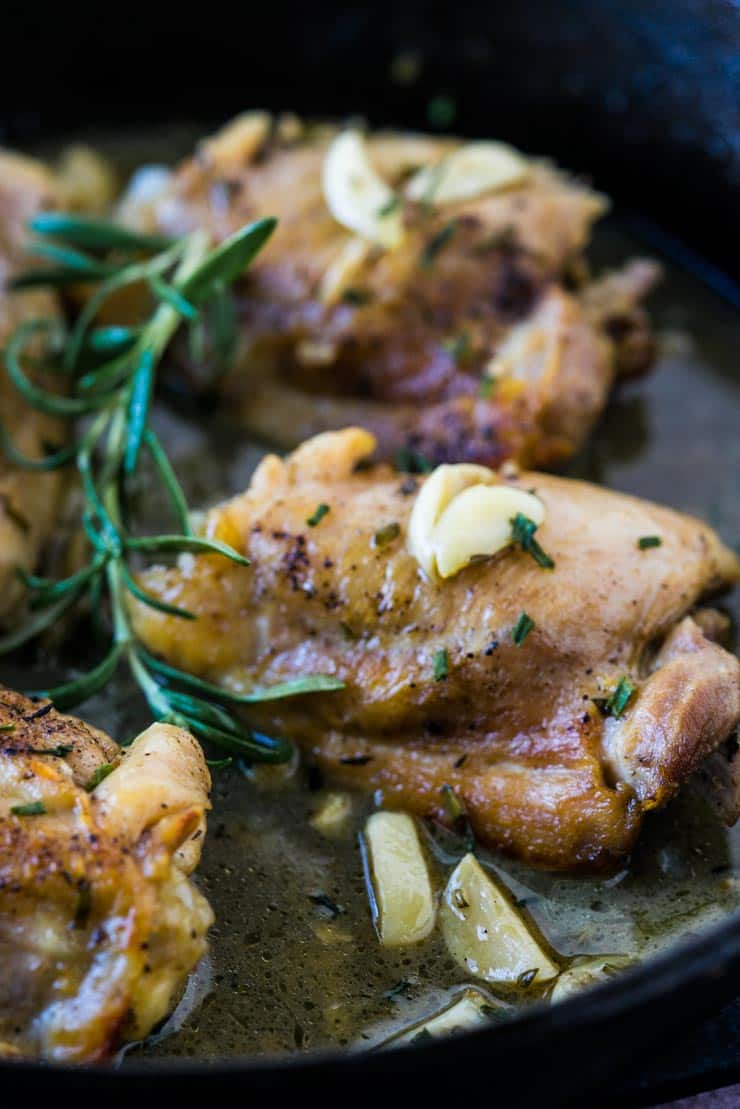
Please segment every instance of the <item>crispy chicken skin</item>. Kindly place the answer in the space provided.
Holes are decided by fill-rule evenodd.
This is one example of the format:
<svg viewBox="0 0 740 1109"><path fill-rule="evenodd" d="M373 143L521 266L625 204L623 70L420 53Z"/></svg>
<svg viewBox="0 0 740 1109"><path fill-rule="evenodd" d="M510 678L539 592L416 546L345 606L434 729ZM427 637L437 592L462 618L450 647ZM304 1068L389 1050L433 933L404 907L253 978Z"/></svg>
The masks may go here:
<svg viewBox="0 0 740 1109"><path fill-rule="evenodd" d="M13 293L9 287L10 281L29 261L22 247L27 238L26 222L40 210L56 206L58 199L56 183L52 173L37 162L0 150L0 352L16 327L26 319L54 317L59 310L54 295L44 290ZM23 588L15 572L18 565L30 571L37 563L45 542L54 527L64 479L60 473L34 473L11 466L0 449L0 624L6 621L22 596ZM39 459L49 450L60 445L64 432L58 421L52 417L28 408L7 376L4 365L0 365L0 419L22 454Z"/></svg>
<svg viewBox="0 0 740 1109"><path fill-rule="evenodd" d="M740 563L709 527L674 511L580 482L529 472L508 481L527 490L534 488L548 511L538 537L557 565L546 571L519 548L509 548L445 581L428 580L406 548L405 534L416 489L423 479L406 478L386 464L364 465L375 443L366 431L352 429L318 436L283 461L272 455L263 460L246 493L209 512L206 532L234 545L253 561L244 569L216 557L185 556L177 568L151 568L144 577L147 590L199 614L191 624L141 606L135 611L138 630L151 649L179 667L242 690L316 671L343 678L344 691L263 704L253 715L256 725L294 738L336 782L383 792L384 804L445 820L442 786L454 787L480 840L533 863L560 869L608 868L630 851L647 810L666 804L682 783L729 734L740 718L740 662L708 637L713 621L690 615L700 598L739 579ZM599 706L626 675L638 690L620 719L605 718ZM536 624L520 647L511 634L523 610ZM373 536L388 523L400 524L399 536L379 545ZM447 651L448 677L435 681L434 655ZM306 523L322 501L331 510L313 528ZM638 538L659 534L662 546L639 550Z"/></svg>
<svg viewBox="0 0 740 1109"><path fill-rule="evenodd" d="M319 431L359 423L374 433L385 458L410 447L436 462L471 460L493 465L510 456L527 465L547 465L570 455L583 441L604 406L618 372L637 372L650 363L653 342L639 302L657 278L654 264L641 260L603 281L588 283L582 258L593 222L605 209L604 199L542 162L533 163L529 179L518 187L440 206L404 202L405 242L390 251L371 246L335 221L322 192L322 168L335 127L301 125L296 119L273 121L264 113L251 113L209 141L175 173L167 189L126 217L174 234L205 226L218 240L257 217L278 216L278 229L241 284L238 295L243 339L234 369L222 382L227 407L249 430L287 449ZM390 185L399 187L412 168L431 164L461 145L458 140L378 132L367 140L372 162ZM488 395L480 395L483 369L500 353L502 375Z"/></svg>
<svg viewBox="0 0 740 1109"><path fill-rule="evenodd" d="M204 952L212 914L208 903L187 877L199 861L211 781L200 747L189 733L168 725L154 724L123 751L103 732L0 687L0 1056L39 1056L53 1061L78 1062L104 1059L124 1041L143 1037L170 1009L183 980ZM94 774L106 765L115 767L96 787ZM45 812L24 814L23 807L41 802Z"/></svg>

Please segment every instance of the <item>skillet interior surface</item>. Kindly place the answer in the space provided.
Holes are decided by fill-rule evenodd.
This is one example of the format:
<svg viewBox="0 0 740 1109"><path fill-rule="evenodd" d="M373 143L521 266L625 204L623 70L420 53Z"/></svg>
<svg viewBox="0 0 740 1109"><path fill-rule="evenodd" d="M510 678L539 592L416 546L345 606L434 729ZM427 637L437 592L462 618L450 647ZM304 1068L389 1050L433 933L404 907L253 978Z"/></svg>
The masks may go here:
<svg viewBox="0 0 740 1109"><path fill-rule="evenodd" d="M211 1060L339 1047L368 1047L431 1011L464 982L436 938L409 954L380 950L369 917L356 836L370 805L358 800L348 834L330 847L307 827L316 800L302 773L283 781L258 772L254 781L232 770L215 773L214 809L199 878L217 913L210 958L193 979L179 1009L158 1036L128 1052L122 1066L168 1057ZM740 542L740 501L737 495L740 449L736 428L740 385L736 357L740 327L736 310L692 275L668 263L665 279L651 305L660 340L660 356L653 374L618 391L586 451L568 466L568 473L659 501L706 518L732 546ZM722 920L740 903L740 831L727 832L710 814L698 792L690 786L674 805L648 821L642 841L627 872L597 881L548 876L496 859L492 860L559 951L566 955L596 951L649 954ZM193 505L207 504L242 489L265 447L224 426L217 413L195 415L177 398L162 398L156 417ZM148 721L123 677L110 691L85 705L83 715L119 737L131 736ZM45 684L48 676L72 673L84 660L71 645L60 654L30 657L22 668L4 664L2 679L23 686ZM597 232L592 257L598 268L650 250L631 236L617 213ZM119 140L101 142L126 166L162 155L162 136L154 134L121 147ZM435 844L439 874L455 855L456 844ZM169 134L168 151L188 150L192 135L184 128L181 136ZM740 616L740 598L733 596L725 602L736 621ZM512 1015L504 998L495 1018L505 1021Z"/></svg>

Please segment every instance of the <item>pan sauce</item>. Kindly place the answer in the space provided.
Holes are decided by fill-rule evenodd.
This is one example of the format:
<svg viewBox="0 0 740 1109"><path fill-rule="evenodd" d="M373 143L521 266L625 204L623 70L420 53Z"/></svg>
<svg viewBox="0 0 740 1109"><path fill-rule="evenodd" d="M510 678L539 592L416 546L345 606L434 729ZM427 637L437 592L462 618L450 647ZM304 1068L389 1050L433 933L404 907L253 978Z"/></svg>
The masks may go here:
<svg viewBox="0 0 740 1109"><path fill-rule="evenodd" d="M213 807L199 880L216 913L209 959L197 971L179 1008L159 1035L129 1053L128 1057L194 1056L205 1057L299 1051L333 1046L368 1047L443 1007L466 980L445 949L439 930L415 948L385 949L379 945L372 928L357 839L372 802L358 794L343 834L329 840L310 827L309 818L323 796L306 770L259 770L250 781L234 769L214 771ZM740 502L737 495L740 443L736 430L740 381L735 368L738 322L731 309L691 277L670 269L652 307L665 349L652 376L620 392L584 455L569 466L569 472L703 516L732 544L740 538ZM483 853L561 955L603 951L643 957L726 916L740 901L740 832L727 832L691 784L668 810L651 817L628 871L597 881L542 874ZM242 489L262 450L209 423L210 435L188 417L160 410L159 423L192 504L208 503ZM124 679L84 707L82 715L117 735L131 735L147 721ZM426 838L436 889L441 889L463 846L452 837ZM598 261L617 261L634 253L635 244L614 225L596 235ZM530 997L524 990L518 995L491 996L492 1020ZM31 685L27 672L7 679ZM740 609L736 596L728 603L736 618Z"/></svg>

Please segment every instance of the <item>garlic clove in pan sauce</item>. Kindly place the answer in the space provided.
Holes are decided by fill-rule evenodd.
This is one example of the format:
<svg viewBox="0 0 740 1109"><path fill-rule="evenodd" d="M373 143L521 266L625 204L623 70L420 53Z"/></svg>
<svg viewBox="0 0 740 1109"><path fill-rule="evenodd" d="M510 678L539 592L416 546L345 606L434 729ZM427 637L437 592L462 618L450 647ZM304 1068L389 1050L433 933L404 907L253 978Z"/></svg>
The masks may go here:
<svg viewBox="0 0 740 1109"><path fill-rule="evenodd" d="M323 169L323 189L328 208L336 221L367 239L389 249L399 246L404 236L402 210L395 193L372 166L363 134L357 130L344 130L331 142L325 158Z"/></svg>
<svg viewBox="0 0 740 1109"><path fill-rule="evenodd" d="M433 893L427 867L414 821L410 816L404 813L382 811L373 814L366 822L364 833L364 845L366 849L366 877L371 898L375 926L381 943L389 947L413 944L425 939L434 928L436 912Z"/></svg>
<svg viewBox="0 0 740 1109"><path fill-rule="evenodd" d="M472 976L485 981L521 985L539 984L557 977L560 970L512 902L508 893L480 864L470 852L461 861L452 873L442 897L439 913L440 924L449 951L454 960Z"/></svg>
<svg viewBox="0 0 740 1109"><path fill-rule="evenodd" d="M575 959L569 968L560 975L550 994L550 1002L555 1004L577 994L588 988L604 983L616 974L634 964L635 960L627 956L621 955L602 954L595 956L586 956Z"/></svg>
<svg viewBox="0 0 740 1109"><path fill-rule="evenodd" d="M489 141L482 141L463 145L443 160L420 170L409 180L405 191L408 198L417 202L427 202L437 205L468 200L489 193L499 191L523 184L529 175L529 163L516 149L504 143Z"/></svg>

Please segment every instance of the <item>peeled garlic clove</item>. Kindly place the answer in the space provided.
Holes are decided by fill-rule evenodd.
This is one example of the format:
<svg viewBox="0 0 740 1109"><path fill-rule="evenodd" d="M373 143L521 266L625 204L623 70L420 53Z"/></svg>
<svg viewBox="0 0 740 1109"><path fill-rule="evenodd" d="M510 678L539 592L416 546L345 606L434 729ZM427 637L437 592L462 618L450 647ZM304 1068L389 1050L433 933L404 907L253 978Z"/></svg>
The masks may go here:
<svg viewBox="0 0 740 1109"><path fill-rule="evenodd" d="M524 183L529 173L529 163L519 152L509 145L499 142L483 141L464 145L436 165L423 168L412 177L406 187L406 195L414 201L441 204L471 199L478 196L512 187Z"/></svg>
<svg viewBox="0 0 740 1109"><path fill-rule="evenodd" d="M489 486L478 484L460 492L445 510L432 532L431 545L438 574L443 578L452 577L476 558L492 556L512 542L512 519L521 513L539 525L543 522L545 514L543 503L535 496L522 490L503 485Z"/></svg>
<svg viewBox="0 0 740 1109"><path fill-rule="evenodd" d="M455 869L444 892L440 908L440 922L447 947L453 959L474 977L491 982L505 982L516 984L518 979L535 971L529 982L543 982L558 976L559 968L547 953L514 905L507 891L484 870L473 854L467 854Z"/></svg>
<svg viewBox="0 0 740 1109"><path fill-rule="evenodd" d="M500 1002L487 996L476 989L469 988L456 998L451 1004L404 1031L396 1034L380 1046L389 1047L413 1042L419 1037L426 1038L427 1035L437 1038L455 1034L491 1023L493 1018L506 1016L506 1007Z"/></svg>
<svg viewBox="0 0 740 1109"><path fill-rule="evenodd" d="M345 227L387 248L397 247L403 239L404 231L401 211L393 191L371 165L363 136L358 130L346 130L335 137L326 154L323 170L323 185L326 202L333 217Z"/></svg>
<svg viewBox="0 0 740 1109"><path fill-rule="evenodd" d="M364 832L364 841L367 851L367 863L369 890L374 900L374 921L381 943L385 946L399 946L419 942L429 935L435 923L435 906L429 875L413 819L405 813L377 812L368 819Z"/></svg>
<svg viewBox="0 0 740 1109"><path fill-rule="evenodd" d="M337 792L330 792L323 800L319 807L313 814L310 819L311 826L322 834L330 837L339 834L346 825L352 812L352 800L349 794Z"/></svg>
<svg viewBox="0 0 740 1109"><path fill-rule="evenodd" d="M550 994L550 1003L558 1003L586 989L608 981L615 974L633 964L634 960L628 956L603 954L602 955L585 957L575 960L568 969L561 974Z"/></svg>
<svg viewBox="0 0 740 1109"><path fill-rule="evenodd" d="M444 511L453 499L465 489L476 484L494 482L495 474L489 468L472 464L461 463L454 465L440 465L428 477L417 494L410 516L407 537L407 545L410 552L417 560L428 575L433 576L436 570L433 536L436 525Z"/></svg>

